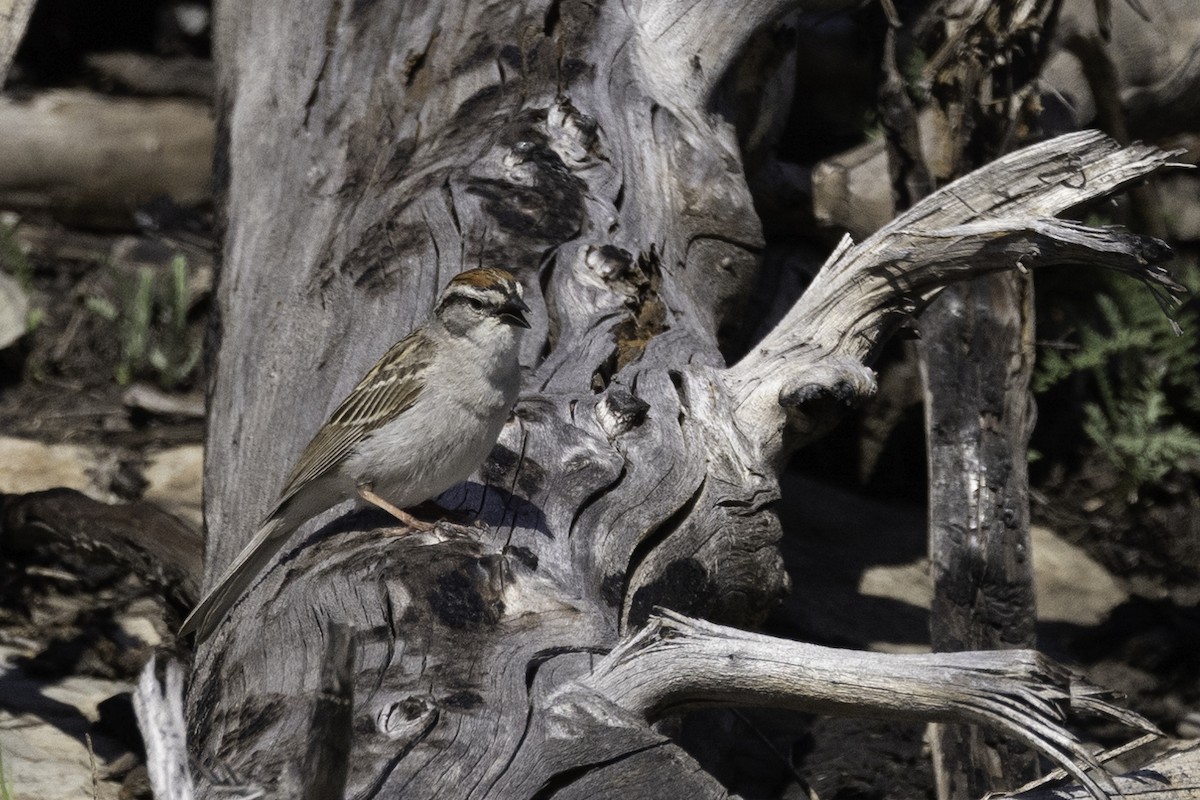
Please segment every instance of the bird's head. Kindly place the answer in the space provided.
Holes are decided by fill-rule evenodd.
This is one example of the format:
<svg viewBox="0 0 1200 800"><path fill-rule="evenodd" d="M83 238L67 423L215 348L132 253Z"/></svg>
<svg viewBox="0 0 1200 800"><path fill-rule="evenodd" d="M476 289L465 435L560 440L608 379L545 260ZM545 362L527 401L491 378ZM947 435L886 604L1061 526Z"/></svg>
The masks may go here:
<svg viewBox="0 0 1200 800"><path fill-rule="evenodd" d="M499 268L485 267L465 271L455 276L442 292L434 309L435 316L449 329L459 331L485 329L498 325L525 328L531 327L525 315L530 310L522 298L523 291L521 285L509 271Z"/></svg>

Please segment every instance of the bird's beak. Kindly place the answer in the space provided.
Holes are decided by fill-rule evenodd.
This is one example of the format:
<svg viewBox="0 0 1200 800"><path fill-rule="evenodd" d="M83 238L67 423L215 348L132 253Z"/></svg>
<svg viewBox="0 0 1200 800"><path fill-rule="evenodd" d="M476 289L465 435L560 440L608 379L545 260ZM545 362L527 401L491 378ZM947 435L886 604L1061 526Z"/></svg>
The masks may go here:
<svg viewBox="0 0 1200 800"><path fill-rule="evenodd" d="M499 318L506 323L515 326L527 329L531 327L525 315L531 309L519 298L515 298L510 302L506 303L501 309L499 314Z"/></svg>

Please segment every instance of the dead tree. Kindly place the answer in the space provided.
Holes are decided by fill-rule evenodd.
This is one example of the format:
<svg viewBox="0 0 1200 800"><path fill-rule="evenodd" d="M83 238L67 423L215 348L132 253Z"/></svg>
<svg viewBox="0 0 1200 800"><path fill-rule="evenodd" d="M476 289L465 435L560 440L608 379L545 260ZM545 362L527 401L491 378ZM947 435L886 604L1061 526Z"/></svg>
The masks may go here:
<svg viewBox="0 0 1200 800"><path fill-rule="evenodd" d="M829 429L844 408L875 392L870 362L890 333L952 281L1022 267L1064 264L1119 268L1170 285L1157 266L1168 250L1156 240L1054 219L1060 211L1117 190L1164 164L1167 154L1082 132L1020 152L938 192L859 245L844 241L776 329L732 365L717 347L753 285L762 235L745 181L736 129L717 109L722 81L750 34L797 4L752 0L733 14L720 2L373 3L314 0L299 5L223 3L218 9L218 190L226 224L206 462L207 579L220 572L250 536L310 433L380 353L422 319L438 290L456 271L482 263L504 264L522 278L537 321L525 342L523 394L499 444L474 481L444 497L484 525L442 525L433 534L403 533L369 512L331 519L282 557L196 655L188 698L189 738L209 782L252 783L280 796L350 797L572 797L620 792L627 797L723 797L726 791L651 723L693 704L764 704L826 712L982 723L1003 730L1059 762L1098 797L1106 780L1081 771L1091 758L1060 724L1075 709L1140 722L1032 652L899 656L832 650L746 632L788 587L779 559L778 473L793 451Z"/></svg>
<svg viewBox="0 0 1200 800"><path fill-rule="evenodd" d="M930 620L931 645L935 651L1035 647L1036 614L1029 520L1028 444L1035 418L1029 386L1034 364L1033 280L1030 272L1016 270L950 286L922 316L919 358L924 397L928 480L928 547L934 590ZM897 28L888 29L882 106L888 110L885 125L898 152L897 194L910 201L968 172L975 165L1016 147L1017 131L1032 127L1035 83L1061 3L1054 0L996 3L985 0L942 0L926 7L914 22L914 45L931 53L914 82L924 89L922 109L910 97L897 64ZM928 733L940 800L983 796L991 786L1028 780L1039 775L1037 755L987 731L972 727L934 725ZM1013 74L1034 75L1027 83L1013 86Z"/></svg>

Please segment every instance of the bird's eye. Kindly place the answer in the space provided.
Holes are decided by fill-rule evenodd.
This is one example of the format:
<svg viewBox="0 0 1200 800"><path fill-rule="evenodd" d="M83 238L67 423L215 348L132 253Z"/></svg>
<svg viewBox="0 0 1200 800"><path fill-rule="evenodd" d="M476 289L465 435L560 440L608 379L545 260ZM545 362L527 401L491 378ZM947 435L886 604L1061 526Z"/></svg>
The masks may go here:
<svg viewBox="0 0 1200 800"><path fill-rule="evenodd" d="M483 302L479 298L471 297L466 300L472 309L479 310L483 308Z"/></svg>

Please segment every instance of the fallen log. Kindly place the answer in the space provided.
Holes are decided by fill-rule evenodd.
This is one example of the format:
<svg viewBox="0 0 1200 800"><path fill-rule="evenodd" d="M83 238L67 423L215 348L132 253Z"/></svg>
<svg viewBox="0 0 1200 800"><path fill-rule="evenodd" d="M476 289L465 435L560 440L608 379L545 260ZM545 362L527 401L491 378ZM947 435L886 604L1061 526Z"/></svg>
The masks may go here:
<svg viewBox="0 0 1200 800"><path fill-rule="evenodd" d="M214 129L207 104L181 99L137 99L109 97L79 90L55 90L24 97L0 96L0 207L48 212L64 222L90 227L133 228L136 209L163 195L184 206L196 206L209 200Z"/></svg>

